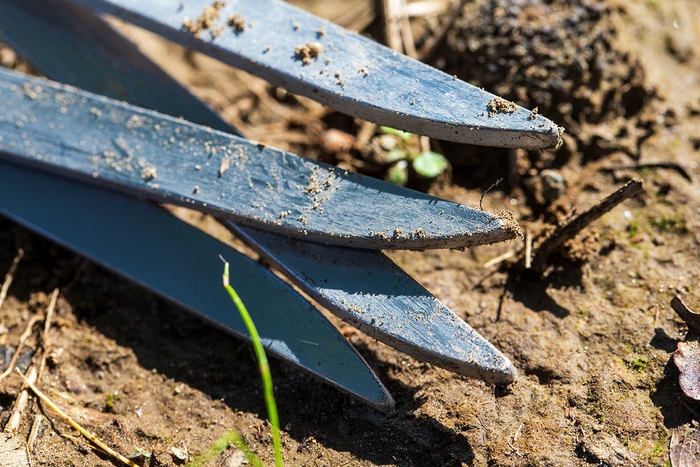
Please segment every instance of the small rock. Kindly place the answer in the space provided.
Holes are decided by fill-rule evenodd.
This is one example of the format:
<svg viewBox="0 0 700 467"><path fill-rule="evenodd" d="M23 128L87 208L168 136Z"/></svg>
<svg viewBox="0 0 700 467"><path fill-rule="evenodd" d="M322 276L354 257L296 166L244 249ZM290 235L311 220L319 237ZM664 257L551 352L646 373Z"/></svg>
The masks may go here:
<svg viewBox="0 0 700 467"><path fill-rule="evenodd" d="M186 447L179 447L173 446L169 449L171 454L177 463L183 463L187 461L189 456Z"/></svg>
<svg viewBox="0 0 700 467"><path fill-rule="evenodd" d="M566 181L561 174L553 170L543 170L539 175L542 189L541 194L547 204L551 203L560 197L565 191L567 187Z"/></svg>
<svg viewBox="0 0 700 467"><path fill-rule="evenodd" d="M353 146L355 142L355 136L352 135L337 129L329 129L322 134L320 144L322 150L329 154L334 154L344 152L348 152Z"/></svg>

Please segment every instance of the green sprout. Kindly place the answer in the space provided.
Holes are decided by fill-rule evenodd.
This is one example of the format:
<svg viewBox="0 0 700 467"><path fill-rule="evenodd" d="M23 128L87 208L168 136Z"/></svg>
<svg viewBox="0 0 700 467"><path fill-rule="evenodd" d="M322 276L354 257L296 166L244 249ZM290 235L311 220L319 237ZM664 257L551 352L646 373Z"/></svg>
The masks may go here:
<svg viewBox="0 0 700 467"><path fill-rule="evenodd" d="M413 134L411 133L385 126L379 126L382 132L400 137L405 143L409 143L413 136Z"/></svg>
<svg viewBox="0 0 700 467"><path fill-rule="evenodd" d="M224 451L232 444L242 451L250 464L254 467L263 467L262 463L256 455L248 446L240 434L230 429L223 434L205 451L197 456L184 467L202 467L207 464L210 460L219 455Z"/></svg>
<svg viewBox="0 0 700 467"><path fill-rule="evenodd" d="M412 165L416 173L426 178L435 178L446 170L449 164L445 158L445 157L437 153L431 151L427 151L416 156L412 161Z"/></svg>
<svg viewBox="0 0 700 467"><path fill-rule="evenodd" d="M657 217L649 217L650 224L662 233L667 233L671 232L682 233L687 232L686 222L684 218L679 212L671 216L665 215Z"/></svg>
<svg viewBox="0 0 700 467"><path fill-rule="evenodd" d="M234 303L247 329L253 344L254 351L257 358L262 379L264 392L268 415L272 429L272 435L275 454L275 463L276 467L282 467L283 463L281 450L280 429L279 419L274 394L271 374L266 354L259 335L254 323L244 304L229 282L229 263L222 259L224 263L223 282L224 287ZM247 456L246 450L242 449Z"/></svg>
<svg viewBox="0 0 700 467"><path fill-rule="evenodd" d="M392 164L383 179L388 182L405 187L409 180L411 172L425 179L434 179L444 172L449 168L449 163L444 156L432 151L416 152L414 134L382 126L381 131L386 134L396 136L400 138L395 147L379 154L375 154L375 162L384 165Z"/></svg>
<svg viewBox="0 0 700 467"><path fill-rule="evenodd" d="M385 181L389 182L396 185L403 186L407 184L409 175L408 170L408 162L404 160L401 160L389 168L385 177Z"/></svg>

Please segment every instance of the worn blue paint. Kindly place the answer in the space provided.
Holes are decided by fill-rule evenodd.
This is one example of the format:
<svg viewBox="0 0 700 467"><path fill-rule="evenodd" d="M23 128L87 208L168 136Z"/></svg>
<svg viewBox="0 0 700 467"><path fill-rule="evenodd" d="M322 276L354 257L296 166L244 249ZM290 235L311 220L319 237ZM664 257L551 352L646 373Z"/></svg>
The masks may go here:
<svg viewBox="0 0 700 467"><path fill-rule="evenodd" d="M342 112L384 125L440 139L479 145L539 149L554 147L561 142L558 126L540 115L530 121L531 111L521 108L514 113L489 116L488 105L496 96L403 55L394 52L374 42L278 0L229 0L221 9L213 30L222 32L216 37L204 30L199 40L183 29L183 21L197 19L214 0L189 0L182 2L171 0L75 0L82 4L114 15L150 30L194 50L199 51L263 78L274 84L314 99ZM324 49L319 56L305 64L295 53L296 47L319 43ZM234 13L240 15L247 23L244 31L236 32L225 24Z"/></svg>
<svg viewBox="0 0 700 467"><path fill-rule="evenodd" d="M152 200L170 202L217 214L226 214L239 223L305 240L363 248L397 248L410 249L470 247L514 238L518 232L494 215L310 160L208 128L15 72L0 70L0 149L6 159Z"/></svg>
<svg viewBox="0 0 700 467"><path fill-rule="evenodd" d="M319 245L293 240L251 229L233 227L238 236L249 237L249 243L266 258L270 260L300 287L326 308L358 329L384 343L416 358L461 374L497 384L512 383L516 372L509 359L380 252Z"/></svg>
<svg viewBox="0 0 700 467"><path fill-rule="evenodd" d="M237 134L219 115L192 95L171 77L153 63L125 39L111 28L108 23L85 8L67 1L39 0L0 0L0 38L45 75L64 84L73 85L85 90L178 117L184 115L179 111L184 108L188 109L188 120L226 132ZM123 82L125 77L129 79L128 83Z"/></svg>
<svg viewBox="0 0 700 467"><path fill-rule="evenodd" d="M295 241L253 229L241 229L229 221L225 223L316 300L348 322L381 341L417 358L462 374L497 383L511 382L514 374L512 364L497 350L381 253L367 250L353 250ZM145 57L127 40L109 28L108 24L86 10L61 0L37 0L27 3L10 0L0 0L0 35L34 65L52 78L112 97L122 97L131 103L183 116L192 121L206 124L213 113ZM258 285L262 296L272 293L264 282ZM186 96L164 101L163 95ZM326 328L316 328L313 333L323 332Z"/></svg>
<svg viewBox="0 0 700 467"><path fill-rule="evenodd" d="M250 311L267 350L382 410L393 407L393 399L359 355L335 328L304 299L271 273L236 251L172 216L161 208L121 195L0 161L0 213L130 279L181 305L217 326L249 341L245 326L221 284L222 264L218 256L222 254L231 266L231 282ZM266 290L265 294L259 293L260 288Z"/></svg>

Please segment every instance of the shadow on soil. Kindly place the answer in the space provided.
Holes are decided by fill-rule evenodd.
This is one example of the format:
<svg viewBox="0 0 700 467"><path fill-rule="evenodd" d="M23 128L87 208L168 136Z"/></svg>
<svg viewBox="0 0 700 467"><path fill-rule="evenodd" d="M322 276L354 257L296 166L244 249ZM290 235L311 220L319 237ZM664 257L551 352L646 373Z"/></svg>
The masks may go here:
<svg viewBox="0 0 700 467"><path fill-rule="evenodd" d="M63 288L72 281L76 284L63 293L77 318L119 344L132 349L140 365L177 382L184 382L213 400L221 400L232 409L255 414L260 420L267 417L257 367L252 350L247 344L205 323L137 286L91 263L85 264L76 282L75 275L84 260L5 221L0 218L0 244L12 245L10 234L19 235L26 254L18 271L11 292L19 301L28 302L31 293L41 290L48 292L55 287ZM475 455L466 437L447 428L428 416L414 417L413 412L425 402L414 395L420 388L405 385L388 377L387 365L378 361L372 349L360 348L362 355L378 373L396 399L398 410L389 416L376 411L289 365L273 359L271 365L281 422L285 431L300 443L312 436L322 445L377 464L421 465L471 465ZM9 267L13 250L4 247L0 255L0 267ZM98 357L85 363L99 365Z"/></svg>
<svg viewBox="0 0 700 467"><path fill-rule="evenodd" d="M509 274L505 285L505 289L513 300L521 303L526 307L536 312L548 311L559 319L569 316L570 311L557 303L547 292L550 288L560 289L574 287L582 287L582 271L580 267L568 265L564 267L556 268L544 276L538 276L533 273L526 272Z"/></svg>
<svg viewBox="0 0 700 467"><path fill-rule="evenodd" d="M696 420L700 419L700 402L692 399L684 395L679 383L679 371L673 360L673 356L671 354L664 368L663 376L656 385L655 390L649 395L652 401L659 409L664 421L664 426L668 429L673 429L689 423L694 419ZM656 335L652 341L653 346L655 341L658 346L659 340L663 342L664 347L668 347L671 340L676 343L678 342L667 336L664 338L659 336L659 331L665 335L661 330L657 329ZM671 351L675 350L675 343Z"/></svg>

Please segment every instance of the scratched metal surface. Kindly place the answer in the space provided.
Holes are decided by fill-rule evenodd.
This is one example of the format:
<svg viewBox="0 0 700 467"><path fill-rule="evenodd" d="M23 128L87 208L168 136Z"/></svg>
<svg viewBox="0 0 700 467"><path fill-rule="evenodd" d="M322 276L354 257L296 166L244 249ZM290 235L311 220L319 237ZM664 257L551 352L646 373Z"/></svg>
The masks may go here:
<svg viewBox="0 0 700 467"><path fill-rule="evenodd" d="M4 158L157 201L167 201L205 211L230 215L232 219L243 224L307 240L365 248L398 248L411 249L467 247L515 238L516 230L491 214L356 174L167 116L14 72L0 70L0 147Z"/></svg>
<svg viewBox="0 0 700 467"><path fill-rule="evenodd" d="M183 2L172 0L74 0L79 3L119 17L150 30L176 42L261 77L274 84L314 99L344 113L392 127L440 139L479 145L539 149L554 147L561 142L558 126L542 116L535 116L528 110L519 107L514 113L490 115L488 105L496 96L403 55L394 52L374 42L278 0L229 0L218 12L218 18L214 18L210 29L203 31L199 40L182 27L186 20L197 21L214 0L190 0ZM319 55L304 62L295 51L308 44L320 44L323 49ZM240 15L246 25L244 31L236 31L226 23L232 15Z"/></svg>
<svg viewBox="0 0 700 467"><path fill-rule="evenodd" d="M188 92L117 33L103 20L85 8L67 1L45 0L28 1L20 0L0 0L0 38L47 76L55 76L62 83L76 86L95 93L178 117L183 115L177 111L187 107L190 121L238 135L219 115ZM129 76L132 82L125 86L123 82L123 76Z"/></svg>
<svg viewBox="0 0 700 467"><path fill-rule="evenodd" d="M325 246L292 240L252 229L236 227L232 222L229 226L238 236L249 237L250 244L266 258L271 261L299 286L325 307L345 321L367 334L388 345L416 358L461 374L496 384L512 383L516 372L509 359L385 256L378 251Z"/></svg>
<svg viewBox="0 0 700 467"><path fill-rule="evenodd" d="M231 265L231 282L251 313L267 350L380 409L387 410L394 405L393 399L356 351L331 324L304 299L271 273L243 255L174 217L160 208L127 197L58 177L47 175L5 162L0 162L0 213L130 279L197 314L217 326L241 338L249 340L245 326L221 284L222 264L218 256L222 254ZM261 284L267 291L266 295L258 293Z"/></svg>

